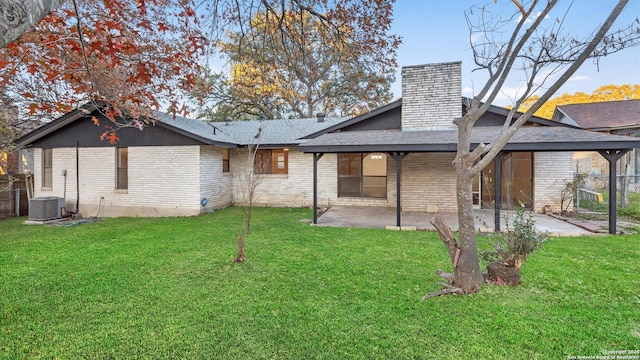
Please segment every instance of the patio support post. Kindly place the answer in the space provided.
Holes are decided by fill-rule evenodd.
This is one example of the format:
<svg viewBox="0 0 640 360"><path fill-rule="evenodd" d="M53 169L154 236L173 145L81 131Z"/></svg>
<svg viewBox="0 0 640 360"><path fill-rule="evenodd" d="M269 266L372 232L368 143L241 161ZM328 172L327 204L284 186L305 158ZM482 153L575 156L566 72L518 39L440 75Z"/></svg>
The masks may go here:
<svg viewBox="0 0 640 360"><path fill-rule="evenodd" d="M401 166L402 160L409 154L406 152L402 153L396 152L390 152L389 155L395 160L396 164L396 226L401 228Z"/></svg>
<svg viewBox="0 0 640 360"><path fill-rule="evenodd" d="M617 173L616 164L617 160L630 150L601 150L597 151L609 162L609 213L608 215L609 219L609 234L617 234L617 203L616 199L617 195L617 184L616 177Z"/></svg>
<svg viewBox="0 0 640 360"><path fill-rule="evenodd" d="M504 152L500 152L495 156L494 161L495 166L494 183L494 194L495 198L494 205L494 232L500 232L501 230L500 221L501 223L501 191L502 169L502 161L506 155Z"/></svg>
<svg viewBox="0 0 640 360"><path fill-rule="evenodd" d="M317 197L317 163L324 154L325 153L313 153L313 224L317 224L317 210L318 206Z"/></svg>

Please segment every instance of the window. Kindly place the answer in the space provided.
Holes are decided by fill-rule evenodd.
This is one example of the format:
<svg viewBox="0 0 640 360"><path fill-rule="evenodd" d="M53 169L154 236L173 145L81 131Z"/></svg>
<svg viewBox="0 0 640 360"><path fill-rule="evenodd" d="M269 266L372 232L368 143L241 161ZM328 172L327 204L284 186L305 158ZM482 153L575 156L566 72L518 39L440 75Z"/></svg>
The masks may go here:
<svg viewBox="0 0 640 360"><path fill-rule="evenodd" d="M116 148L116 189L128 189L128 148Z"/></svg>
<svg viewBox="0 0 640 360"><path fill-rule="evenodd" d="M257 150L254 163L254 171L258 174L288 174L288 149L269 149L267 150Z"/></svg>
<svg viewBox="0 0 640 360"><path fill-rule="evenodd" d="M52 188L52 149L43 149L42 156L42 188Z"/></svg>
<svg viewBox="0 0 640 360"><path fill-rule="evenodd" d="M230 150L228 149L222 149L222 171L226 173L227 172L229 172L229 162Z"/></svg>
<svg viewBox="0 0 640 360"><path fill-rule="evenodd" d="M363 197L386 198L387 194L387 190L386 186L387 180L387 158L385 154L379 153L364 154L359 153L355 154L338 154L338 197Z"/></svg>

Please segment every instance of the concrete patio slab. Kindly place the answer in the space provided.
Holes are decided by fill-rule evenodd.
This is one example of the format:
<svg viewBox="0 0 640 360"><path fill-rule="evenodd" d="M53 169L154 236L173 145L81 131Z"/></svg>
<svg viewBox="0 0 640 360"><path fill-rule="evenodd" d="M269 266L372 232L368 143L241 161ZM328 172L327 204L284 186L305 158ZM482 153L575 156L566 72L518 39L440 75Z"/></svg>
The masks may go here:
<svg viewBox="0 0 640 360"><path fill-rule="evenodd" d="M436 213L418 212L402 212L400 229L396 228L396 208L378 207L361 207L333 206L318 218L318 226L350 227L363 228L387 228L396 230L408 230L412 229L425 230L435 230L431 222ZM534 220L539 231L548 233L553 236L569 236L594 235L594 233L580 227L547 215L534 213ZM493 210L474 210L476 228L482 232L492 232L494 228L494 215ZM453 213L438 213L455 232L458 228L457 215ZM501 228L506 229L505 217L508 223L513 218L514 212L502 210Z"/></svg>

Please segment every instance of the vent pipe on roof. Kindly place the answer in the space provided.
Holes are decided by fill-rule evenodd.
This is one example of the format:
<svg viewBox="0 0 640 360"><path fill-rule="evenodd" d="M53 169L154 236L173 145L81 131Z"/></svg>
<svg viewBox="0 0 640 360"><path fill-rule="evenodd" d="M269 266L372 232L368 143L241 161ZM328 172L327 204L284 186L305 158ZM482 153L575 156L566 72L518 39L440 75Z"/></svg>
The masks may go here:
<svg viewBox="0 0 640 360"><path fill-rule="evenodd" d="M230 126L232 121L232 118L230 117L226 117L225 120L225 126Z"/></svg>
<svg viewBox="0 0 640 360"><path fill-rule="evenodd" d="M320 123L324 122L325 118L325 113L321 112L319 113L317 113L317 121Z"/></svg>

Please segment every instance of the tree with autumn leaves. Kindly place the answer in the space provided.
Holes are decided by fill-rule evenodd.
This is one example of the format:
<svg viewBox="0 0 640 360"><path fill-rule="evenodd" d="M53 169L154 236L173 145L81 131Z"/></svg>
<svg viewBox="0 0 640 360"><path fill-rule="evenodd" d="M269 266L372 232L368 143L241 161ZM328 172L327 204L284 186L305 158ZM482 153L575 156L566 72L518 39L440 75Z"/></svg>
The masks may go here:
<svg viewBox="0 0 640 360"><path fill-rule="evenodd" d="M395 51L399 43L398 37L386 34L378 42L384 46L371 47L366 43L357 42L352 35L356 30L349 24L342 24L335 34L317 17L309 13L287 11L283 13L258 13L251 20L250 30L230 33L227 41L219 43L220 50L230 64L230 78L220 73L212 73L207 79L210 91L204 95L211 105L203 115L221 118L228 116L236 119L264 117L269 118L309 118L320 112L340 116L356 115L387 103L391 100L390 85L394 79ZM388 27L390 23L389 8L382 8L377 25ZM287 36L282 36L280 29L283 25L288 31Z"/></svg>
<svg viewBox="0 0 640 360"><path fill-rule="evenodd" d="M0 51L0 86L21 110L21 116L34 118L36 126L42 118L48 119L69 111L89 101L100 103L111 123L99 124L105 128L103 137L111 142L117 141L117 129L123 126L143 127L143 118L154 110L165 106L173 113L185 110L180 103L184 93L194 85L199 69L198 58L204 55L207 40L200 30L194 2L181 0L125 1L76 1L66 3L50 13L20 37ZM133 121L122 121L124 111Z"/></svg>
<svg viewBox="0 0 640 360"><path fill-rule="evenodd" d="M582 92L577 92L572 94L566 93L546 101L533 115L548 119L552 118L556 107L561 105L587 103L615 101L640 99L640 84L633 84L615 85L611 84L600 87L590 94ZM539 99L539 95L533 95L525 100L520 107L520 111L526 111Z"/></svg>
<svg viewBox="0 0 640 360"><path fill-rule="evenodd" d="M344 58L384 59L388 65L395 65L395 49L399 40L389 34L393 0L315 0L299 1L277 0L247 0L239 2L225 2L205 0L75 0L63 2L48 0L30 0L24 1L4 2L3 14L9 14L0 28L12 30L2 32L5 46L0 52L0 89L20 108L22 117L31 116L35 126L42 124L41 119L50 119L89 101L99 104L111 122L99 125L105 128L103 137L111 142L117 141L117 130L124 126L143 127L147 116L154 110L163 109L174 114L188 115L189 109L185 104L186 94L207 94L207 81L197 81L205 76L204 69L220 44L236 42L250 54L261 48L276 46L266 41L281 38L285 44L294 44L300 35L299 31L311 25L322 32L324 45L343 44ZM261 30L269 30L269 37L254 36ZM252 21L256 14L262 14L264 22ZM196 95L199 107L204 97ZM122 121L124 113L130 121ZM285 49L294 51L290 45Z"/></svg>

